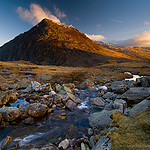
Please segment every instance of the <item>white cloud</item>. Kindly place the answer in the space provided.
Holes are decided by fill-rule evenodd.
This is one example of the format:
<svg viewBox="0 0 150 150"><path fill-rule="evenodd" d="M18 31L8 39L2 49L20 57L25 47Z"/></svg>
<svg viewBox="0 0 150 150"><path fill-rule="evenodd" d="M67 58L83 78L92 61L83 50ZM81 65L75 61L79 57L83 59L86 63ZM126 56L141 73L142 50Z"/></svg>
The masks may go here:
<svg viewBox="0 0 150 150"><path fill-rule="evenodd" d="M55 22L59 22L60 24L60 21L56 16L52 15L52 14L49 10L45 9L44 9L39 5L33 3L31 4L29 9L25 9L21 7L19 7L17 8L17 12L21 18L22 19L34 25L38 23L43 19L46 18L54 21Z"/></svg>
<svg viewBox="0 0 150 150"><path fill-rule="evenodd" d="M121 23L123 23L123 21L114 19L110 19L110 21Z"/></svg>
<svg viewBox="0 0 150 150"><path fill-rule="evenodd" d="M106 39L105 38L105 37L101 35L91 35L85 34L86 36L94 41L98 41Z"/></svg>
<svg viewBox="0 0 150 150"><path fill-rule="evenodd" d="M101 27L101 24L97 24L96 27L99 28Z"/></svg>
<svg viewBox="0 0 150 150"><path fill-rule="evenodd" d="M126 40L118 41L117 40L116 44L126 46L136 46L145 47L149 47L150 45L150 31L146 31L144 32L140 33L142 34L137 35L132 38Z"/></svg>
<svg viewBox="0 0 150 150"><path fill-rule="evenodd" d="M65 18L67 16L63 11L62 13L58 7L57 9L55 4L54 6L53 9L54 7L54 12L56 16L60 19Z"/></svg>

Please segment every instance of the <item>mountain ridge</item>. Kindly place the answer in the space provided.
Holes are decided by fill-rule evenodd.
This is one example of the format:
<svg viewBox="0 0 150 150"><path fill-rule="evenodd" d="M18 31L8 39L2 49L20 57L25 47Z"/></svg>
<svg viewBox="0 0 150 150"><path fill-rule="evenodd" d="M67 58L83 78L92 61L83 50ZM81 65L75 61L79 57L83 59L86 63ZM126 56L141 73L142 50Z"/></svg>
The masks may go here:
<svg viewBox="0 0 150 150"><path fill-rule="evenodd" d="M115 49L111 49L97 43L88 38L86 35L75 28L64 24L58 24L48 19L43 19L42 21L28 31L21 34L15 37L14 39L0 47L0 60L7 61L20 60L20 59L29 61L33 63L47 65L51 65L74 66L91 66L98 63L106 61L110 59L137 60L141 59L137 57L132 57L126 54Z"/></svg>

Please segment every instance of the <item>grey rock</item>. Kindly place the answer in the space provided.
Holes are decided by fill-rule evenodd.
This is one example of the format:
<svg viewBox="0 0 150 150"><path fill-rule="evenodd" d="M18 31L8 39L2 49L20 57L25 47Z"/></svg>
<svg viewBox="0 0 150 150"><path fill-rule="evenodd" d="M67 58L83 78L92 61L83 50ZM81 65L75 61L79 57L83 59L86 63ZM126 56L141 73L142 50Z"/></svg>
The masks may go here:
<svg viewBox="0 0 150 150"><path fill-rule="evenodd" d="M111 91L112 91L119 94L123 94L127 89L125 82L126 81L114 81L116 82L112 82L110 87Z"/></svg>
<svg viewBox="0 0 150 150"><path fill-rule="evenodd" d="M122 99L126 100L128 104L135 104L140 102L149 96L150 96L150 88L138 87L133 87L135 88L131 88L123 94L121 96Z"/></svg>
<svg viewBox="0 0 150 150"><path fill-rule="evenodd" d="M97 97L95 98L91 98L90 100L92 105L96 106L97 107L101 108L105 106L105 101L104 103L105 100L101 97Z"/></svg>
<svg viewBox="0 0 150 150"><path fill-rule="evenodd" d="M65 104L67 108L71 109L72 111L73 109L73 108L77 106L77 104L71 100L68 100L66 104Z"/></svg>
<svg viewBox="0 0 150 150"><path fill-rule="evenodd" d="M19 109L15 107L4 107L0 108L0 113L1 113L3 118L5 119L3 120L9 121L13 121L20 117L21 115L21 113Z"/></svg>
<svg viewBox="0 0 150 150"><path fill-rule="evenodd" d="M106 136L101 136L97 143L96 144L92 149L93 150L111 150L111 144L110 139Z"/></svg>
<svg viewBox="0 0 150 150"><path fill-rule="evenodd" d="M101 97L105 99L107 98L108 99L114 100L116 98L116 94L113 93L115 92L108 92Z"/></svg>
<svg viewBox="0 0 150 150"><path fill-rule="evenodd" d="M93 131L92 128L88 128L88 134L89 136L93 135Z"/></svg>
<svg viewBox="0 0 150 150"><path fill-rule="evenodd" d="M66 139L64 140L60 143L58 147L61 148L62 146L63 149L67 149L67 148L69 145L69 141L70 140Z"/></svg>
<svg viewBox="0 0 150 150"><path fill-rule="evenodd" d="M147 110L150 105L150 101L148 100L144 100L134 106L130 111L129 114L130 117L132 117L137 114L143 112Z"/></svg>
<svg viewBox="0 0 150 150"><path fill-rule="evenodd" d="M89 121L89 126L93 129L94 133L94 134L98 134L104 129L109 127L112 120L111 118L110 118L113 112L117 112L119 110L106 111L108 110L102 110L104 111L94 113L90 115L89 119L88 117Z"/></svg>
<svg viewBox="0 0 150 150"><path fill-rule="evenodd" d="M46 105L39 103L34 103L29 105L28 104L27 110L28 114L33 117L43 117L47 111L48 109L47 105Z"/></svg>

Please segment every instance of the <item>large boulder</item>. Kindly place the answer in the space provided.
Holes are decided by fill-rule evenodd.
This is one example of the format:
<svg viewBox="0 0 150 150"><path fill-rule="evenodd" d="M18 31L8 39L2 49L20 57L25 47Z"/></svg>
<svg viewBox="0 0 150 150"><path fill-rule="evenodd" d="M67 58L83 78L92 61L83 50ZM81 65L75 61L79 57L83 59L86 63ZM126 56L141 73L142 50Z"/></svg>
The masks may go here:
<svg viewBox="0 0 150 150"><path fill-rule="evenodd" d="M126 100L129 105L131 104L135 104L140 102L149 96L150 96L150 88L138 87L133 87L135 88L131 88L123 94L121 96L122 99Z"/></svg>
<svg viewBox="0 0 150 150"><path fill-rule="evenodd" d="M46 105L39 103L35 103L28 105L27 110L28 114L33 117L37 117L35 118L39 117L43 117L47 111L48 109L47 105Z"/></svg>
<svg viewBox="0 0 150 150"><path fill-rule="evenodd" d="M89 125L93 130L95 134L99 134L102 130L109 127L112 120L111 118L110 118L113 112L116 112L116 110L109 111L105 110L102 110L104 111L94 113L90 115L89 119L88 117L89 121Z"/></svg>
<svg viewBox="0 0 150 150"><path fill-rule="evenodd" d="M119 94L123 94L127 89L125 81L116 81L111 83L110 90L114 92Z"/></svg>
<svg viewBox="0 0 150 150"><path fill-rule="evenodd" d="M150 105L150 100L143 100L143 101L139 103L132 108L129 113L129 116L132 117L137 114L143 112L147 110Z"/></svg>
<svg viewBox="0 0 150 150"><path fill-rule="evenodd" d="M97 97L95 98L91 98L90 100L91 104L99 108L101 108L105 106L105 100L101 97Z"/></svg>
<svg viewBox="0 0 150 150"><path fill-rule="evenodd" d="M20 117L21 115L21 113L19 109L15 107L3 107L1 108L0 109L0 113L1 113L3 118L4 118L5 121L13 121Z"/></svg>
<svg viewBox="0 0 150 150"><path fill-rule="evenodd" d="M0 105L4 105L8 103L11 97L12 91L0 91Z"/></svg>
<svg viewBox="0 0 150 150"><path fill-rule="evenodd" d="M73 102L72 100L68 100L65 105L66 107L72 110L75 108L73 107L77 107L77 103Z"/></svg>

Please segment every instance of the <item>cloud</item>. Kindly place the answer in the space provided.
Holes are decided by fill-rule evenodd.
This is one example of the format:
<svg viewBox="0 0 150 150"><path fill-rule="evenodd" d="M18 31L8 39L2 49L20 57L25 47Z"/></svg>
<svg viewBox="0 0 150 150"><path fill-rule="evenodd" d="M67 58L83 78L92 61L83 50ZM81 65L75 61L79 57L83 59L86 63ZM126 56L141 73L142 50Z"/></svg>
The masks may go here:
<svg viewBox="0 0 150 150"><path fill-rule="evenodd" d="M48 9L44 9L39 5L33 3L31 4L29 9L25 9L21 7L19 7L17 8L17 12L21 18L21 19L26 21L32 24L33 25L37 24L38 23L43 19L46 18L54 21L55 22L61 23L60 22L60 21L56 16L52 15L52 14Z"/></svg>
<svg viewBox="0 0 150 150"><path fill-rule="evenodd" d="M122 23L124 22L119 20L113 19L109 19L109 20L115 22Z"/></svg>
<svg viewBox="0 0 150 150"><path fill-rule="evenodd" d="M124 46L134 46L145 47L149 47L150 45L150 31L147 31L143 32L141 34L137 35L132 38L125 40L117 41L116 44Z"/></svg>
<svg viewBox="0 0 150 150"><path fill-rule="evenodd" d="M150 23L150 22L144 22L144 25L149 25Z"/></svg>
<svg viewBox="0 0 150 150"><path fill-rule="evenodd" d="M87 37L94 41L98 41L106 39L105 38L105 37L101 35L91 35L85 34Z"/></svg>
<svg viewBox="0 0 150 150"><path fill-rule="evenodd" d="M56 16L60 19L65 18L67 16L63 11L62 13L58 7L57 9L55 4L54 6L53 9L54 7L54 12Z"/></svg>

